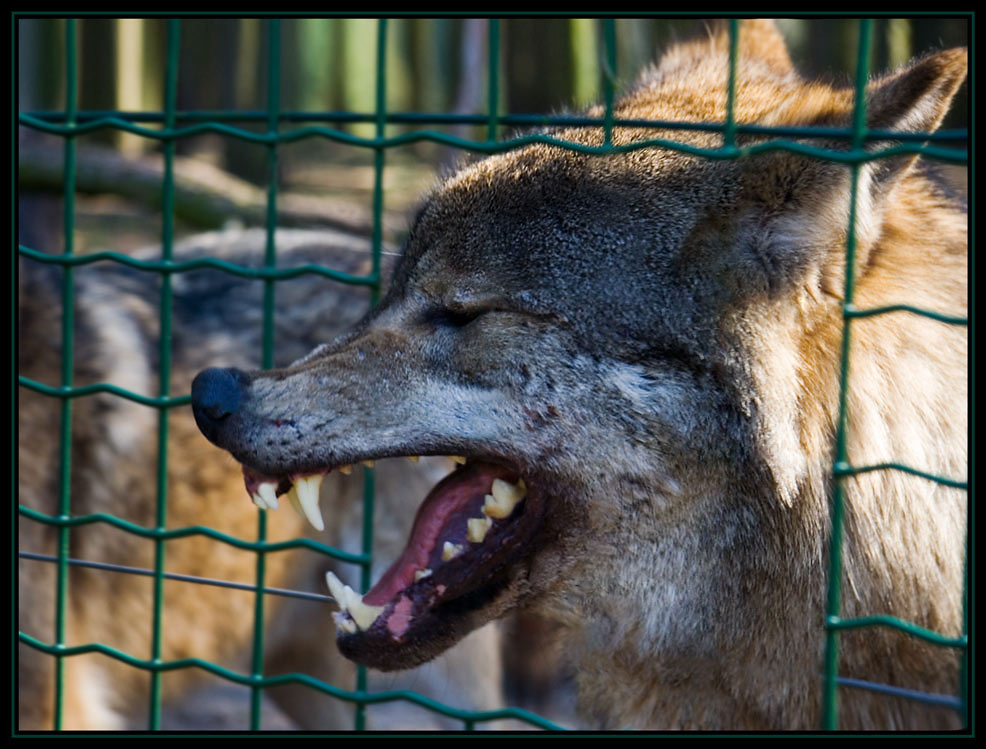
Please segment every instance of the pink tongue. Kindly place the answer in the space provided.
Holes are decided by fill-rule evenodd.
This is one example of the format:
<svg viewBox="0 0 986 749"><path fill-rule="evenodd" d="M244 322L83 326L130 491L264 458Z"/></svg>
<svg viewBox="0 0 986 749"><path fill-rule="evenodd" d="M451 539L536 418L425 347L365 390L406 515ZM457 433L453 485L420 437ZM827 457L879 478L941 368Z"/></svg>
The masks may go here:
<svg viewBox="0 0 986 749"><path fill-rule="evenodd" d="M450 540L446 529L453 517L461 513L470 502L477 508L481 506L483 497L490 492L494 478L513 478L506 468L489 464L474 463L455 471L433 488L418 510L408 543L402 554L364 597L364 603L371 605L382 605L388 601L399 591L413 583L415 571L428 568L432 552L446 540Z"/></svg>

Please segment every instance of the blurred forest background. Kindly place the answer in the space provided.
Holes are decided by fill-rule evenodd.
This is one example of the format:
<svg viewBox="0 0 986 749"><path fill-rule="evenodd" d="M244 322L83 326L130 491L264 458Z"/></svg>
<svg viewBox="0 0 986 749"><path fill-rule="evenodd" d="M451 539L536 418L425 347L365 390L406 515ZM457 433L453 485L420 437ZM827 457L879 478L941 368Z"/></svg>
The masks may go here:
<svg viewBox="0 0 986 749"><path fill-rule="evenodd" d="M284 19L280 24L280 111L291 114L278 125L282 132L316 123L369 138L375 133L372 121L346 124L327 115L345 111L372 116L375 109L377 24L376 19ZM389 113L487 113L488 21L484 19L390 19L387 29L386 107ZM179 127L209 118L262 133L268 98L268 54L272 24L268 19L195 18L181 21L177 101ZM603 20L599 19L512 18L499 21L499 113L560 113L602 97ZM110 128L77 137L78 251L131 248L153 242L160 209L160 141ZM77 102L80 118L123 113L142 127L161 127L165 71L166 18L96 18L77 21ZM211 132L177 141L177 234L234 224L261 225L266 197L267 147ZM370 230L374 150L311 137L278 146L279 224L287 226L333 225L362 232ZM20 113L34 113L58 123L66 98L65 20L20 18L17 23L17 99ZM21 207L21 243L57 252L60 208L42 209L46 199L60 201L62 140L22 125L19 138L19 186L21 197L38 196ZM463 155L438 144L423 142L386 150L384 221L386 239L399 243L410 210L441 169ZM801 72L852 82L860 23L855 19L782 19L778 21ZM932 49L969 44L967 18L878 18L874 23L872 71L888 70ZM618 87L627 87L669 42L692 33L703 22L692 19L619 19L615 21ZM386 136L421 127L484 140L485 124L474 127L429 124L388 124ZM966 127L966 96L962 94L944 127ZM306 121L300 115L306 112L321 115Z"/></svg>

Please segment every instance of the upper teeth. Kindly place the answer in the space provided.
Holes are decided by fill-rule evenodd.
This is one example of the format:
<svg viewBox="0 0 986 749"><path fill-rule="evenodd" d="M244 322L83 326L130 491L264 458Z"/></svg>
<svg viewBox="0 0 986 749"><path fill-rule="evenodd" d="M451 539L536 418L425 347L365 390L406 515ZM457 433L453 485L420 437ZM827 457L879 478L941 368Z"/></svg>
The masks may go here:
<svg viewBox="0 0 986 749"><path fill-rule="evenodd" d="M298 477L289 492L289 497L294 505L297 499L296 507L300 507L302 513L318 531L324 530L324 523L319 506L319 490L323 478L323 474L316 474L306 477Z"/></svg>
<svg viewBox="0 0 986 749"><path fill-rule="evenodd" d="M278 509L278 504L276 494L276 484L272 482L264 482L259 485L257 492L253 493L252 497L255 504L262 509Z"/></svg>
<svg viewBox="0 0 986 749"><path fill-rule="evenodd" d="M526 497L526 485L522 479L515 485L498 478L492 482L491 494L486 495L482 511L485 517L468 520L467 539L474 543L482 542L491 524L491 519L502 519L510 516L516 505ZM320 473L296 478L288 494L292 506L311 523L317 531L323 531L325 526L319 505L319 491L324 475ZM251 495L254 502L261 509L277 509L276 482L262 482ZM462 552L464 546L448 544L451 548L444 551L443 558L447 561ZM339 471L347 474L351 472L351 466L339 466ZM451 456L454 461L464 463L466 458ZM372 465L372 460L363 463Z"/></svg>
<svg viewBox="0 0 986 749"><path fill-rule="evenodd" d="M326 580L332 596L340 606L342 612L347 612L360 630L366 630L384 610L385 606L374 606L363 603L363 597L358 594L347 585L343 584L333 572L329 571L326 574ZM337 622L347 631L353 632L351 628L342 622L346 620L337 618Z"/></svg>

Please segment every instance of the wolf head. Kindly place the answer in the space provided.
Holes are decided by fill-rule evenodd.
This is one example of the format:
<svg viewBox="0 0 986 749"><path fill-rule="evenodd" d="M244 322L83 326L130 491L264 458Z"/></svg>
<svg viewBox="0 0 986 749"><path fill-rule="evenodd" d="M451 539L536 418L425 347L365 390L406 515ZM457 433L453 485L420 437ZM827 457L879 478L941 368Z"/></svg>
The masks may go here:
<svg viewBox="0 0 986 749"><path fill-rule="evenodd" d="M445 180L421 208L386 298L355 329L285 369L263 372L207 369L192 386L196 420L207 437L243 463L251 491L265 484L307 498L309 478L359 461L426 454L461 455L466 462L424 497L406 550L363 598L337 585L340 649L354 659L380 669L404 669L434 656L472 629L519 605L538 607L579 629L582 651L607 660L587 676L661 668L650 680L719 689L733 677L772 690L754 674L762 658L786 674L785 697L764 698L750 724L792 723L779 705L811 699L807 678L818 679L817 621L794 625L791 610L821 611L828 483L837 399L838 340L849 212L850 168L784 150L737 159L704 158L723 141L717 132L616 127L611 135L618 152L600 156L541 143L483 159ZM735 117L740 125L848 127L854 112L853 92L801 80L772 24L750 21L741 26ZM728 36L720 31L673 48L615 108L616 118L702 123L726 120ZM867 87L868 128L928 133L937 127L965 73L966 53L956 49L928 57ZM857 219L858 267L867 267L886 235L889 217L913 190L914 158L905 156L868 162L860 168ZM548 135L592 150L605 142L601 128L552 131ZM662 709L637 695L615 719L648 724ZM785 639L793 654L765 656L757 627ZM683 715L681 706L665 709L668 723L687 724L713 712ZM673 139L684 148L630 147L651 138ZM736 145L753 150L764 136L742 135Z"/></svg>

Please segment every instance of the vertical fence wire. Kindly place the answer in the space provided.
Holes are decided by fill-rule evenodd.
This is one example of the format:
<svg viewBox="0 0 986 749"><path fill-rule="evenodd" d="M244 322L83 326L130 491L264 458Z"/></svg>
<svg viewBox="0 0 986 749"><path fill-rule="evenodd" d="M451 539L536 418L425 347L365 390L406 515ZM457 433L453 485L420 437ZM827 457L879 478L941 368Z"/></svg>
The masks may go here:
<svg viewBox="0 0 986 749"><path fill-rule="evenodd" d="M495 142L498 134L499 112L499 58L500 36L499 20L494 18L489 20L488 33L488 93L487 111L488 115L487 142Z"/></svg>
<svg viewBox="0 0 986 749"><path fill-rule="evenodd" d="M63 388L71 388L73 383L74 341L74 273L72 265L65 265L62 269L62 359L61 383ZM71 509L71 463L72 401L67 398L61 402L60 419L59 519L69 518ZM55 620L55 644L60 647L65 644L66 615L68 588L68 565L70 528L61 525L57 532L57 550ZM63 181L63 231L64 239L63 256L67 259L74 255L74 240L75 142L73 137L67 137L64 144ZM77 105L77 74L76 21L70 18L65 23L66 58L65 63L66 88L65 101L66 124L70 127L75 126ZM54 719L55 729L60 730L62 725L64 702L64 657L56 654L54 665L55 669Z"/></svg>
<svg viewBox="0 0 986 749"><path fill-rule="evenodd" d="M834 482L831 515L830 559L827 603L822 726L827 730L835 730L838 726L837 680L838 674L838 633L829 623L840 615L841 605L842 543L846 475L840 475L839 468L848 465L848 409L850 330L851 318L844 313L853 304L856 239L856 218L860 163L855 161L851 166L851 182L845 270L843 310L843 327L840 360L840 381L839 404L833 477ZM865 132L866 85L869 69L872 25L870 19L861 19L860 24L856 71L855 100L852 125L851 149L856 153L863 147Z"/></svg>
<svg viewBox="0 0 986 749"><path fill-rule="evenodd" d="M371 243L373 284L370 289L371 294L370 305L375 306L379 301L381 286L381 267L383 236L383 185L385 162L385 148L378 144L374 149L374 178L372 204L372 228ZM371 586L374 517L375 511L375 476L372 468L363 466L363 504L362 551L367 559L361 568L360 593L365 594ZM386 71L387 19L379 19L377 27L375 113L375 138L379 141L385 137L387 113L386 100L387 86ZM359 700L355 703L354 728L359 731L364 730L366 725L366 702ZM367 670L365 666L357 665L356 689L361 695L367 692Z"/></svg>
<svg viewBox="0 0 986 749"><path fill-rule="evenodd" d="M958 694L960 707L959 712L960 720L963 727L969 727L968 708L968 647L963 647L961 652L959 673ZM968 636L969 597L968 592L968 572L973 554L971 540L967 529L966 557L964 568L963 590L962 635L965 640ZM974 502L968 502L968 528L973 527L974 519ZM970 464L970 473L974 472Z"/></svg>
<svg viewBox="0 0 986 749"><path fill-rule="evenodd" d="M727 86L726 115L723 136L723 149L731 149L735 146L736 132L735 110L736 90L736 73L739 45L738 41L739 25L738 19L730 19L728 28L729 38L729 57Z"/></svg>
<svg viewBox="0 0 986 749"><path fill-rule="evenodd" d="M969 573L975 569L972 530L975 526L975 503L968 493L967 512L966 554L963 585L963 637L967 639L969 632L968 627L973 601L970 597ZM962 648L959 679L959 694L963 727L971 728L968 705L969 669L969 647ZM975 89L970 84L969 89L968 117L969 131L975 133ZM969 359L968 382L975 383L974 335L969 335L970 354ZM968 265L969 278L975 279L975 251L968 254ZM975 299L974 294L968 294L968 320L974 320ZM968 462L968 487L974 486L975 460ZM975 446L974 427L969 432L969 455L976 455ZM969 247L974 247L974 221L969 221ZM969 405L971 412L975 414L974 399L974 389L970 389ZM975 139L969 139L967 158L974 152ZM974 170L971 175L973 182L971 186L974 195ZM971 24L974 40L974 20ZM973 333L970 324L969 333Z"/></svg>
<svg viewBox="0 0 986 749"><path fill-rule="evenodd" d="M160 281L159 393L162 398L170 397L171 357L172 277L170 273L162 273ZM163 145L164 170L162 185L162 261L169 262L173 259L174 211L174 140L169 139ZM177 87L180 41L180 29L178 20L170 19L167 25L167 53L164 90L165 128L174 128L177 103ZM158 537L154 542L154 565L151 659L154 664L161 663L165 557L166 542ZM157 500L155 526L158 531L165 531L167 522L167 469L169 421L170 409L158 409ZM161 717L161 671L151 670L149 725L150 730L159 730Z"/></svg>
<svg viewBox="0 0 986 749"><path fill-rule="evenodd" d="M604 145L611 145L614 116L615 91L617 83L617 50L615 28L615 21L611 19L604 19L603 24L604 50L605 57L602 63L605 106L604 119Z"/></svg>
<svg viewBox="0 0 986 749"><path fill-rule="evenodd" d="M273 137L267 148L267 201L265 217L265 235L264 268L271 269L276 268L276 245L278 174L277 132L279 125L280 103L280 19L270 19L268 23L267 100L267 134ZM254 681L263 680L264 650L264 627L266 560L266 552L261 548L256 551L255 577L257 590L254 601L254 616L251 664L251 676ZM263 296L262 369L271 369L274 365L274 316L276 287L274 279L264 279ZM254 683L250 689L250 730L259 730L261 726L263 687ZM258 509L257 542L263 544L267 539L267 510Z"/></svg>

